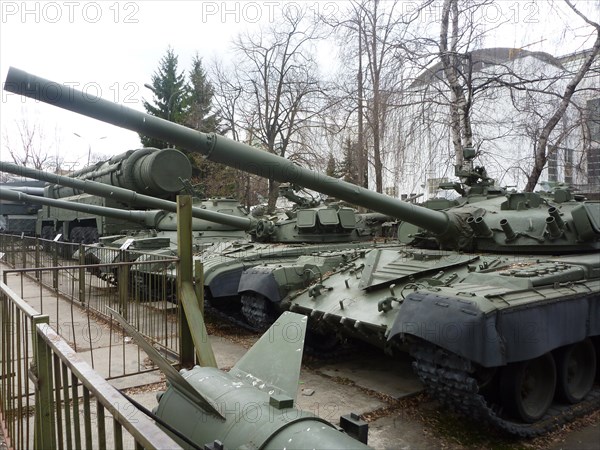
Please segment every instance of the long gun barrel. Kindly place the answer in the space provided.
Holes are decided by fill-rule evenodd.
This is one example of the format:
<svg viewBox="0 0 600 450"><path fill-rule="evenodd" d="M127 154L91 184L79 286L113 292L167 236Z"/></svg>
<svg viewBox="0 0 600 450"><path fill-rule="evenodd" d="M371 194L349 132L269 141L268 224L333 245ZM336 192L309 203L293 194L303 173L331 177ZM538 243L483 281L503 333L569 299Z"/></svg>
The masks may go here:
<svg viewBox="0 0 600 450"><path fill-rule="evenodd" d="M77 189L92 195L97 195L101 197L110 197L128 204L143 205L149 207L173 212L177 212L177 203L137 193L127 189L87 180L82 180L41 171L36 169L28 168L7 162L0 162L0 171L36 179ZM253 229L255 225L255 220L207 210L193 206L192 211L193 217L233 227L237 229L248 230ZM64 206L55 205L60 208Z"/></svg>
<svg viewBox="0 0 600 450"><path fill-rule="evenodd" d="M44 188L42 187L17 186L6 185L0 185L0 189L10 189L11 191L20 192L31 195L36 196L43 196L44 194Z"/></svg>
<svg viewBox="0 0 600 450"><path fill-rule="evenodd" d="M142 223L151 226L155 225L162 211L149 211L127 210L73 202L32 195L5 188L0 187L0 199L23 203L44 205L52 207L61 208L96 215L100 215L133 222Z"/></svg>
<svg viewBox="0 0 600 450"><path fill-rule="evenodd" d="M428 230L438 235L452 235L454 226L447 213L421 208L366 189L301 167L286 159L213 133L207 134L186 127L100 98L91 99L82 92L67 86L36 76L15 68L10 67L4 87L5 90L82 114L117 126L172 143L191 152L198 152L210 160L263 177L283 182L291 182L339 198L352 204L366 207L381 213L401 219Z"/></svg>

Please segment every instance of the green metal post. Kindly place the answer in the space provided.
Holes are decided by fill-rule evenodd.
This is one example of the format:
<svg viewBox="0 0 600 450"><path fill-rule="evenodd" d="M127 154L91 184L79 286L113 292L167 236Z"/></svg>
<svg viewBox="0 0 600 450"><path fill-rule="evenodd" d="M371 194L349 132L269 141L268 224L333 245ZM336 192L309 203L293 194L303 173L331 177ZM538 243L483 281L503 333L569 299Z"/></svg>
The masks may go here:
<svg viewBox="0 0 600 450"><path fill-rule="evenodd" d="M52 358L50 349L44 340L39 337L37 330L37 325L49 326L49 317L46 315L32 317L32 343L34 354L34 358L30 372L30 376L35 384L35 415L34 438L34 449L38 450L43 449L53 450L56 449L56 433L55 429L56 425L54 414L52 370Z"/></svg>
<svg viewBox="0 0 600 450"><path fill-rule="evenodd" d="M52 263L53 267L58 267L58 247L59 243L55 240L53 247L53 253L52 257L53 257ZM58 269L54 269L56 270L53 270L53 288L58 291L58 275L59 277Z"/></svg>
<svg viewBox="0 0 600 450"><path fill-rule="evenodd" d="M85 264L85 260L84 247L80 242L79 247L79 266L80 264L79 273L79 300L81 304L85 304L86 276L85 268L83 267Z"/></svg>
<svg viewBox="0 0 600 450"><path fill-rule="evenodd" d="M178 240L179 266L177 272L177 294L179 301L182 306L180 309L180 362L182 366L187 367L193 366L195 362L194 355L194 346L193 339L183 300L183 283L192 279L191 266L192 255L191 228L191 197L182 195L177 197L177 218Z"/></svg>
<svg viewBox="0 0 600 450"><path fill-rule="evenodd" d="M123 264L118 267L118 273L119 301L119 313L128 320L129 289L129 278L130 266L127 264ZM126 256L126 252L124 249L121 253L120 261L125 262L128 260Z"/></svg>
<svg viewBox="0 0 600 450"><path fill-rule="evenodd" d="M35 268L39 268L40 266L40 251L39 238L35 236ZM36 270L35 275L36 279L39 280L40 278L40 272Z"/></svg>
<svg viewBox="0 0 600 450"><path fill-rule="evenodd" d="M199 365L216 367L216 360L208 338L200 303L193 285L193 275L194 271L192 249L192 215L191 211L192 199L189 195L177 196L178 238L179 265L177 275L177 286L178 298L181 305L180 312L180 361L183 366L190 366L194 364L194 345Z"/></svg>

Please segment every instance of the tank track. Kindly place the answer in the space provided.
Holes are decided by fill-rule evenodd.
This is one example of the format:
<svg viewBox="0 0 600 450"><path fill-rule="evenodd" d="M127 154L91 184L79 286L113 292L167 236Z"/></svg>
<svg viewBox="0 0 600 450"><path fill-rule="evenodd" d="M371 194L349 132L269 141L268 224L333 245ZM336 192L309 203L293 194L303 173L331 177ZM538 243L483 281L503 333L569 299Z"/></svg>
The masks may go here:
<svg viewBox="0 0 600 450"><path fill-rule="evenodd" d="M579 404L571 405L553 404L542 419L532 424L520 423L501 417L501 408L496 405L491 406L479 392L479 386L477 381L472 375L472 366L470 362L454 354L449 353L430 345L419 343L411 346L411 355L416 359L413 363L413 368L432 396L451 408L476 420L484 420L496 427L510 434L526 438L538 436L557 429L567 423L600 407L600 388L596 387Z"/></svg>
<svg viewBox="0 0 600 450"><path fill-rule="evenodd" d="M228 312L222 310L212 305L210 299L205 298L205 312L216 318L240 327L248 331L253 332L258 332L261 330L258 330L248 323L245 319L241 314L232 314Z"/></svg>
<svg viewBox="0 0 600 450"><path fill-rule="evenodd" d="M274 323L275 319L270 312L269 307L268 300L263 297L259 297L250 295L241 295L241 313L251 328L255 331L264 332Z"/></svg>
<svg viewBox="0 0 600 450"><path fill-rule="evenodd" d="M268 299L251 295L243 295L241 298L242 307L241 312L243 318L239 319L213 308L212 310L221 315L224 319L239 325L250 331L263 333L275 322L276 318L268 303ZM320 348L311 344L308 337L304 349L304 353L316 359L337 360L345 357L352 353L353 347L346 342L342 342L338 345L329 349ZM307 330L307 333L311 331Z"/></svg>

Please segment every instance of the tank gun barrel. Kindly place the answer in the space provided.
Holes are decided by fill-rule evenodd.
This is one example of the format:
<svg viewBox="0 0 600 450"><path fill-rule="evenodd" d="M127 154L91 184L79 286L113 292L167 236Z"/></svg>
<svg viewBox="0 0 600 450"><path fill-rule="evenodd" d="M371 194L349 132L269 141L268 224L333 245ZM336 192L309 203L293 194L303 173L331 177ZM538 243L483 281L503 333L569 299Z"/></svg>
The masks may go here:
<svg viewBox="0 0 600 450"><path fill-rule="evenodd" d="M5 189L9 189L12 191L20 192L31 195L38 196L43 196L44 194L44 188L42 187L20 186L2 185L0 185L0 189L4 188Z"/></svg>
<svg viewBox="0 0 600 450"><path fill-rule="evenodd" d="M143 205L149 207L173 212L177 212L177 203L137 193L127 189L88 180L82 180L50 173L35 169L21 166L12 163L0 161L0 171L14 174L74 188L92 195L103 197L109 197L128 204ZM192 211L193 217L233 227L237 229L249 230L253 228L255 222L251 219L207 210L193 206ZM60 208L65 206L55 205Z"/></svg>
<svg viewBox="0 0 600 450"><path fill-rule="evenodd" d="M416 206L322 174L301 167L286 159L213 133L207 134L186 127L100 98L90 99L82 92L72 88L10 67L4 87L5 90L44 102L136 132L172 143L191 152L198 152L209 160L266 178L284 182L294 183L357 205L366 207L378 212L407 221L439 235L451 234L452 222L446 213Z"/></svg>
<svg viewBox="0 0 600 450"><path fill-rule="evenodd" d="M100 215L134 222L143 223L150 226L154 226L159 211L151 211L125 210L81 203L71 202L32 195L1 187L0 188L0 199L23 203L44 205L52 207L60 208L87 213L94 215Z"/></svg>

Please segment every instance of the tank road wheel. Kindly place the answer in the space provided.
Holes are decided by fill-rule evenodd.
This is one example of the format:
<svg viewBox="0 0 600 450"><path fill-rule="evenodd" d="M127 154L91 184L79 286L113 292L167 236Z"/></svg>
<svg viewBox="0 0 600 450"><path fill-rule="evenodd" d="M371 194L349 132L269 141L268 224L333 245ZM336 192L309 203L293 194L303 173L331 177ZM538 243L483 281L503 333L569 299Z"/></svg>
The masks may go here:
<svg viewBox="0 0 600 450"><path fill-rule="evenodd" d="M553 400L556 384L556 367L552 354L548 353L535 359L512 363L505 367L501 375L500 386L501 398L506 409L516 417L527 423L532 423L543 417Z"/></svg>
<svg viewBox="0 0 600 450"><path fill-rule="evenodd" d="M589 338L579 342L560 349L556 354L557 376L557 394L559 399L572 404L580 402L590 391L593 385L596 373L596 354L594 346Z"/></svg>

